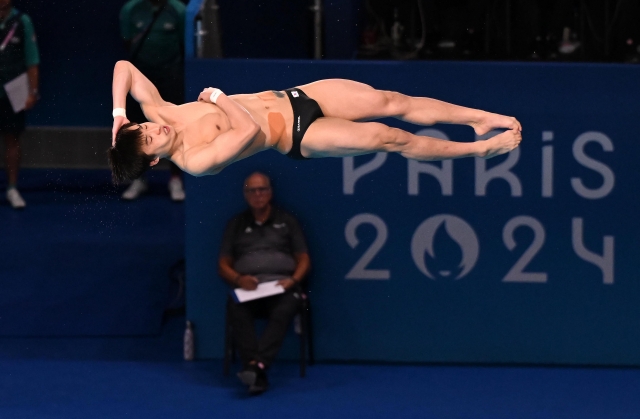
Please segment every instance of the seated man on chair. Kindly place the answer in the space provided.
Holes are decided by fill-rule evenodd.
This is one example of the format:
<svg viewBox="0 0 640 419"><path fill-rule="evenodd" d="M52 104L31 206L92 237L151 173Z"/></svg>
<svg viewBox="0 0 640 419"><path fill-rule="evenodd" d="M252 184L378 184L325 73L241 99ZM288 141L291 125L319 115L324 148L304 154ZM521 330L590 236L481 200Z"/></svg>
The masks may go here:
<svg viewBox="0 0 640 419"><path fill-rule="evenodd" d="M219 260L219 274L233 287L253 291L260 282L277 281L286 290L282 294L230 305L229 314L235 342L244 368L238 375L241 381L249 387L249 393L256 394L265 391L268 386L266 371L280 348L292 319L299 307L301 294L299 285L309 270L310 262L304 237L296 219L286 212L271 205L272 192L270 180L266 175L257 172L250 175L244 182L244 197L249 206L246 211L235 216L227 225L222 242ZM260 339L256 334L253 320L257 317L266 317L269 321Z"/></svg>

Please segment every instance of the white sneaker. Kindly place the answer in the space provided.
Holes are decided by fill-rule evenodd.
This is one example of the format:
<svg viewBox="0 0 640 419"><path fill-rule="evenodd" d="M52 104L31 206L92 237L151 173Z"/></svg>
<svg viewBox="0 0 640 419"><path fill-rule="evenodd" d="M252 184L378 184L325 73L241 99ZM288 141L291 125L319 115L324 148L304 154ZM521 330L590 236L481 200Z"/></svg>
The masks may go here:
<svg viewBox="0 0 640 419"><path fill-rule="evenodd" d="M178 177L172 177L168 184L168 188L170 195L172 201L183 201L186 196L183 186L182 180Z"/></svg>
<svg viewBox="0 0 640 419"><path fill-rule="evenodd" d="M6 197L13 209L21 209L25 207L26 207L26 203L19 192L16 188L12 187L13 188L9 188L6 192Z"/></svg>
<svg viewBox="0 0 640 419"><path fill-rule="evenodd" d="M122 195L122 198L126 200L134 200L138 198L141 194L145 192L148 188L146 181L139 179L135 179Z"/></svg>

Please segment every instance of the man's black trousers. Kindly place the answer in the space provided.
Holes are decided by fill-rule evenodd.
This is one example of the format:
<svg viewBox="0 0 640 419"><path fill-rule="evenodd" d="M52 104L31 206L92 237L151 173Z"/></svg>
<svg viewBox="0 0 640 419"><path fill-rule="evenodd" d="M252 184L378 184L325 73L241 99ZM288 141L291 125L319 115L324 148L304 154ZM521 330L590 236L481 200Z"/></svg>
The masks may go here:
<svg viewBox="0 0 640 419"><path fill-rule="evenodd" d="M301 303L301 295L298 289L294 287L284 293L269 297L242 303L229 302L229 315L237 350L242 361L245 366L252 361L262 362L267 367L272 363L280 348L293 317L297 312ZM255 318L267 318L267 324L262 336L258 338L255 327Z"/></svg>

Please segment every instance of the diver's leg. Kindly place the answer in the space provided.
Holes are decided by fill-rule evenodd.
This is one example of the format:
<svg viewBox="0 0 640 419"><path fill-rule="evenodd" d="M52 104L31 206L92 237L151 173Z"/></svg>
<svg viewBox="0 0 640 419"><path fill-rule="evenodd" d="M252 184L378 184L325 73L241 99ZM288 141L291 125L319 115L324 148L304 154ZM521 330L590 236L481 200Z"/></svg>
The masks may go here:
<svg viewBox="0 0 640 419"><path fill-rule="evenodd" d="M412 97L394 91L377 90L366 84L344 79L327 79L305 85L299 86L306 94L318 102L325 116L340 118L352 121L358 121L369 120L384 117L393 117L419 125L432 125L437 123L460 124L472 126L479 136L497 128L522 130L521 125L515 118L456 105L426 97Z"/></svg>
<svg viewBox="0 0 640 419"><path fill-rule="evenodd" d="M337 118L324 117L316 120L306 132L301 144L301 151L303 156L312 158L353 156L375 152L393 152L398 153L407 158L418 160L440 160L467 157L490 157L508 152L517 147L521 140L520 130L509 130L487 140L471 142L459 142L443 140L425 136L418 136L397 128L392 128L378 122L354 122Z"/></svg>

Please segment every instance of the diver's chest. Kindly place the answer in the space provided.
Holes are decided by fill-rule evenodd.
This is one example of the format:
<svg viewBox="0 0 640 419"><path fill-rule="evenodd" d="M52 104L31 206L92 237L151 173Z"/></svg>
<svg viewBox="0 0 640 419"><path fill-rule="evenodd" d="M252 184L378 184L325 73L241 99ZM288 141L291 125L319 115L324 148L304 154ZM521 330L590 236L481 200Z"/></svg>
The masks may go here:
<svg viewBox="0 0 640 419"><path fill-rule="evenodd" d="M201 144L207 144L212 142L221 134L229 130L228 122L218 114L207 114L189 124L185 133L185 140L189 146L197 146Z"/></svg>

